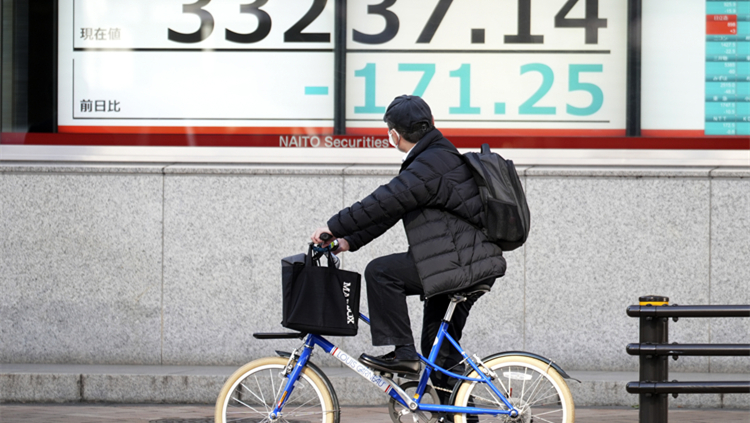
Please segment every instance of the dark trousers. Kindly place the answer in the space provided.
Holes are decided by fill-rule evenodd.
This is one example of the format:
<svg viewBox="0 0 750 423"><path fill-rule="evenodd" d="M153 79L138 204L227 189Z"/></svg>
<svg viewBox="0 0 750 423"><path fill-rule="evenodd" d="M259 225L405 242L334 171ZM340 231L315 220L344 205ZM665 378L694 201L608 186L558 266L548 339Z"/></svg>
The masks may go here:
<svg viewBox="0 0 750 423"><path fill-rule="evenodd" d="M415 264L407 253L399 253L377 258L370 262L365 271L371 326L372 341L374 346L414 344L406 299L410 295L424 295L423 289ZM450 301L448 293L424 300L421 345L422 356L428 357ZM473 302L465 301L458 304L449 325L448 332L455 340L459 341ZM462 361L462 355L445 339L439 351L436 364L445 369L450 369ZM431 377L433 385L451 390L455 381L442 373L433 371ZM437 390L442 403L446 403L450 394ZM463 364L452 369L452 372L461 374L464 368Z"/></svg>

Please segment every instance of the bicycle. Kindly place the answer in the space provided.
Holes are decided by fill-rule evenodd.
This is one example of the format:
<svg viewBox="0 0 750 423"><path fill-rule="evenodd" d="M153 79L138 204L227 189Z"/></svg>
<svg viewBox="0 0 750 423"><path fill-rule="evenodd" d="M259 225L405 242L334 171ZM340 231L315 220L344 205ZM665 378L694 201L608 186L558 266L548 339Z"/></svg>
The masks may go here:
<svg viewBox="0 0 750 423"><path fill-rule="evenodd" d="M255 339L304 339L303 345L290 353L277 351L277 357L266 357L248 363L231 375L222 388L216 403L215 423L242 422L307 422L336 423L340 422L340 406L333 386L322 370L309 360L316 345L373 384L389 397L389 414L393 422L437 422L440 413L452 415L455 423L490 421L529 423L551 422L572 423L575 419L574 403L565 379L573 379L552 360L531 353L518 351L498 353L481 359L475 354L472 359L448 333L447 329L455 308L460 302L477 298L490 290L489 285L476 285L453 295L428 358L419 355L424 367L418 381L408 381L399 385L393 379L393 374L375 371L367 367L320 335L295 332L287 333L253 333ZM463 374L454 373L435 364L440 347L446 339L461 353L468 368ZM451 393L450 404L440 404L434 387L428 384L430 374L435 370L459 380ZM369 325L371 321L361 312L360 319Z"/></svg>

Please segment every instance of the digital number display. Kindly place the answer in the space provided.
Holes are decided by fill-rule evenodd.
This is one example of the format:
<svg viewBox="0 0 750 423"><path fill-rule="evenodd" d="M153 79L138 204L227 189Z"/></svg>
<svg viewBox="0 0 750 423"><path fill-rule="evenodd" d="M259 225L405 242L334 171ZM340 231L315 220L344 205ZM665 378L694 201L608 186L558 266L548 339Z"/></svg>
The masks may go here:
<svg viewBox="0 0 750 423"><path fill-rule="evenodd" d="M706 68L705 88L706 92L705 115L705 135L750 135L750 0L746 1L706 1Z"/></svg>
<svg viewBox="0 0 750 423"><path fill-rule="evenodd" d="M183 132L187 126L198 133L262 133L289 132L288 128L308 128L320 132L330 132L333 125L333 3L325 0L243 1L209 0L131 0L126 2L110 0L75 0L60 3L59 100L59 124L61 132L96 131L104 127L114 127L114 132Z"/></svg>
<svg viewBox="0 0 750 423"><path fill-rule="evenodd" d="M59 127L62 132L91 132L106 126L115 131L183 132L187 126L203 133L332 133L334 109L334 4L333 0L130 0L76 0L59 4ZM347 2L346 81L346 133L367 134L383 130L382 115L393 97L404 93L424 96L441 128L462 134L557 134L625 135L627 0L563 0L552 2L537 0L475 0L467 3L449 0L374 0Z"/></svg>
<svg viewBox="0 0 750 423"><path fill-rule="evenodd" d="M658 2L645 2L643 7L642 90L642 134L650 136L750 136L750 0L734 1L700 0L662 0Z"/></svg>
<svg viewBox="0 0 750 423"><path fill-rule="evenodd" d="M352 28L347 45L347 126L352 130L382 127L382 114L392 98L401 94L421 95L427 100L440 127L456 129L452 133L481 134L537 134L560 130L564 133L624 135L625 124L626 54L626 1L574 0L555 2L554 8L547 2L526 0L454 2L450 0L415 2L387 0L370 3L365 7L349 7L348 25Z"/></svg>

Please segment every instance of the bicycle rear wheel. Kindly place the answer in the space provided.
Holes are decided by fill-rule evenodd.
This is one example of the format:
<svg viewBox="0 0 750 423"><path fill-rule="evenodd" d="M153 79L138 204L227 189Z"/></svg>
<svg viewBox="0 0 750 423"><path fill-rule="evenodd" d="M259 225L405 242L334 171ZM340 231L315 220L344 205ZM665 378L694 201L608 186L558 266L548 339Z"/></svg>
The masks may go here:
<svg viewBox="0 0 750 423"><path fill-rule="evenodd" d="M271 421L267 418L279 399L287 380L283 373L288 360L280 357L269 357L256 360L245 365L232 374L225 383L217 399L215 410L215 423L254 423ZM330 392L321 378L309 368L305 366L280 415L279 422L339 423L339 411L334 409L333 400Z"/></svg>
<svg viewBox="0 0 750 423"><path fill-rule="evenodd" d="M485 415L472 415L454 414L454 423L501 421L500 422L528 423L532 422L573 423L575 419L574 403L569 389L564 380L556 370L540 360L523 356L502 356L484 363L496 373L498 378L492 381L521 414L515 419L508 417ZM506 410L508 409L487 384L465 381L460 385L455 398L454 405ZM469 377L479 377L475 371Z"/></svg>

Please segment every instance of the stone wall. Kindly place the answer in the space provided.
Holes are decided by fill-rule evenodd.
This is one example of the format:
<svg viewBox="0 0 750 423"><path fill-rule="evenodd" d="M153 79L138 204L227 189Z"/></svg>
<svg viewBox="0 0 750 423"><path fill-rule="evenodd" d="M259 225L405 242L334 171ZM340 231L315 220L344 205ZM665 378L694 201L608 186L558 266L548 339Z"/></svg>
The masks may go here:
<svg viewBox="0 0 750 423"><path fill-rule="evenodd" d="M215 365L234 366L299 344L295 341L257 341L252 332L281 330L280 258L304 251L311 232L338 210L358 200L397 174L397 166L280 165L36 163L2 162L0 174L0 363ZM532 215L532 232L525 247L506 254L509 272L474 307L462 343L480 356L503 350L528 350L554 359L566 370L636 371L638 358L626 355L625 344L638 341L638 320L627 317L624 310L645 294L665 295L677 304L750 304L750 168L530 167L521 170ZM670 325L670 341L685 343L747 343L750 336L750 319L683 319ZM359 252L341 255L345 268L361 272L371 258L407 249L402 224L398 225ZM670 363L670 372L749 372L750 362L744 358L686 358ZM368 327L361 322L359 337L330 339L352 355L387 350L371 347ZM410 300L413 330L418 340L421 323L420 301ZM336 361L319 353L314 360L322 365L337 365ZM365 292L361 308L367 313Z"/></svg>

